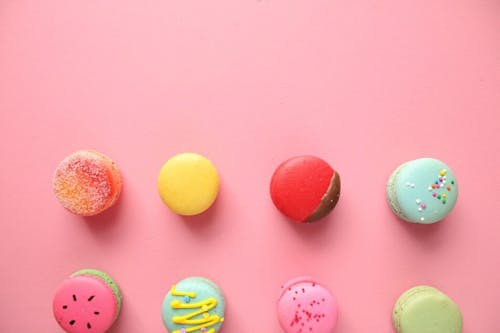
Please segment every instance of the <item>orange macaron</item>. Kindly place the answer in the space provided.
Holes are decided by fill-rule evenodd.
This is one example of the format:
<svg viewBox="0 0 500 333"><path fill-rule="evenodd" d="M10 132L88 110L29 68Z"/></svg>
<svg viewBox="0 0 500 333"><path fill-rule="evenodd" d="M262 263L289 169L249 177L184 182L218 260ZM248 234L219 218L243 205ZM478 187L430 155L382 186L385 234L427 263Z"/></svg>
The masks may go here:
<svg viewBox="0 0 500 333"><path fill-rule="evenodd" d="M114 205L120 195L122 188L122 181L120 172L114 161L105 155L99 152L91 150L81 150L73 153L62 160L55 171L53 182L53 189L56 197L62 205L64 207L73 213L82 216L92 216L100 213Z"/></svg>

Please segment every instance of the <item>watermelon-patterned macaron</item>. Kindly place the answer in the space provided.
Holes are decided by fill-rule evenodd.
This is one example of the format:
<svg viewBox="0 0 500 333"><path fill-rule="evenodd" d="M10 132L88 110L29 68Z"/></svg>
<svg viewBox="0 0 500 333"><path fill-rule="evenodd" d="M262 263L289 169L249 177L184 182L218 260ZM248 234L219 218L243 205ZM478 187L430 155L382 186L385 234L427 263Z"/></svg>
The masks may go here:
<svg viewBox="0 0 500 333"><path fill-rule="evenodd" d="M56 320L65 332L72 333L104 333L111 327L119 315L122 301L122 297L118 286L110 276L101 271L93 269L84 269L74 273L60 285L55 294L53 301L53 312Z"/></svg>
<svg viewBox="0 0 500 333"><path fill-rule="evenodd" d="M315 156L299 156L290 159L282 163L276 170L271 180L270 191L272 199L278 210L291 219L300 222L312 222L320 219L330 213L337 203L340 195L340 178L338 173L325 161Z"/></svg>

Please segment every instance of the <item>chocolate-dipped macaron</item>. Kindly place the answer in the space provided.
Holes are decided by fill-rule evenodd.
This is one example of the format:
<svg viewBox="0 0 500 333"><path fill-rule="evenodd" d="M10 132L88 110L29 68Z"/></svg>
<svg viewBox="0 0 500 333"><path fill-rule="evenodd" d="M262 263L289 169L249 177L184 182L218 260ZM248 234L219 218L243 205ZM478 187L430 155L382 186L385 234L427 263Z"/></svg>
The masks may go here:
<svg viewBox="0 0 500 333"><path fill-rule="evenodd" d="M270 191L273 202L280 212L294 221L307 223L316 221L324 217L330 213L336 205L339 199L341 186L339 174L325 161L315 156L297 156L289 159L278 166L272 178L270 186Z"/></svg>

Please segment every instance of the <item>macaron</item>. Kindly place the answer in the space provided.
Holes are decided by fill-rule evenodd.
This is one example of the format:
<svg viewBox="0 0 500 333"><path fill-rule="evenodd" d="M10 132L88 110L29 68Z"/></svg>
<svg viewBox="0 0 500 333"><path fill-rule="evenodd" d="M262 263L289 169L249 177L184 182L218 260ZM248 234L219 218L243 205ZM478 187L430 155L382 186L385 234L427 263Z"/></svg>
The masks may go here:
<svg viewBox="0 0 500 333"><path fill-rule="evenodd" d="M164 299L162 309L162 320L169 333L187 333L192 332L215 333L219 331L224 321L225 305L225 300L221 289L212 281L206 278L200 277L189 277L172 286Z"/></svg>
<svg viewBox="0 0 500 333"><path fill-rule="evenodd" d="M74 273L62 283L56 291L53 300L53 313L56 320L64 331L70 333L104 333L111 327L119 315L122 301L122 297L118 286L112 278L104 272L93 269L84 269Z"/></svg>
<svg viewBox="0 0 500 333"><path fill-rule="evenodd" d="M404 163L393 172L388 181L386 191L387 199L392 210L398 217L406 221L415 223L428 224L437 222L445 218L451 211L456 204L458 193L458 186L455 174L446 164L436 159L430 158L421 158Z"/></svg>
<svg viewBox="0 0 500 333"><path fill-rule="evenodd" d="M330 290L310 277L299 277L291 280L282 286L277 308L279 322L285 333L332 333L336 327L338 315L338 307L337 302Z"/></svg>
<svg viewBox="0 0 500 333"><path fill-rule="evenodd" d="M394 327L398 333L462 333L462 316L459 308L455 302L445 294L437 289L429 286L417 286L408 290L401 295L394 306L392 317Z"/></svg>
<svg viewBox="0 0 500 333"><path fill-rule="evenodd" d="M61 161L55 171L53 179L53 190L56 197L63 207L75 214L82 216L90 216L98 214L109 208L115 204L122 190L122 182L119 170L114 162L107 156L99 152L91 150L81 150L73 153L68 156Z"/></svg>
<svg viewBox="0 0 500 333"><path fill-rule="evenodd" d="M279 211L292 220L299 222L312 222L321 219L330 213L336 205L339 199L340 193L340 178L338 173L325 161L315 156L297 156L289 159L279 165L272 177L270 187L270 192L272 200Z"/></svg>
<svg viewBox="0 0 500 333"><path fill-rule="evenodd" d="M187 216L200 214L212 206L218 194L219 188L219 177L216 169L210 160L201 155L193 153L181 153L169 159L163 166L160 171L158 178L158 189L162 200L174 213Z"/></svg>

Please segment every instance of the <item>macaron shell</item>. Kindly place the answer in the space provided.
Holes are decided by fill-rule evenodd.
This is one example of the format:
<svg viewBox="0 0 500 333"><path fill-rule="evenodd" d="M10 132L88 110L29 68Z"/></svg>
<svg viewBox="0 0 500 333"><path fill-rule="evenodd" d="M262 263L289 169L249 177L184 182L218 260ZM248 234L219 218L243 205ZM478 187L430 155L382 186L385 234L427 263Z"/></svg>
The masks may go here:
<svg viewBox="0 0 500 333"><path fill-rule="evenodd" d="M340 180L331 166L321 159L313 156L299 156L290 159L284 162L278 167L273 175L270 186L271 197L276 207L285 215L293 220L301 222L310 222L322 217L329 213L333 208L337 202L340 191ZM334 189L335 193L331 191Z"/></svg>
<svg viewBox="0 0 500 333"><path fill-rule="evenodd" d="M181 292L195 293L195 297L178 296L174 295L172 287L164 299L162 307L162 319L167 330L171 333L179 333L184 329L188 332L200 332L199 328L194 330L192 329L197 326L202 326L206 328L205 333L218 332L223 324L225 311L225 301L224 296L221 290L215 283L208 279L201 277L190 277L178 282L175 286L175 292ZM215 299L217 304L212 308L191 318L201 320L198 324L194 325L175 323L173 318L183 316L187 316L199 310L203 307L196 307L196 303L202 303L210 299ZM186 305L193 305L195 308L172 308L172 301L178 301Z"/></svg>
<svg viewBox="0 0 500 333"><path fill-rule="evenodd" d="M116 299L111 289L101 279L87 275L82 275L66 279L57 290L53 302L53 312L56 319L60 326L68 333L104 333L111 327L116 317L117 305Z"/></svg>
<svg viewBox="0 0 500 333"><path fill-rule="evenodd" d="M183 153L175 156L168 160L163 166L160 171L158 179L158 189L162 200L172 211L180 215L196 215L201 213L208 209L213 203L218 195L219 185L219 179L217 171L214 165L206 158L198 154L192 153Z"/></svg>
<svg viewBox="0 0 500 333"><path fill-rule="evenodd" d="M107 274L99 270L95 269L82 269L72 274L71 277L83 275L87 275L95 277L101 279L112 291L114 295L117 302L117 309L115 317L118 317L121 309L122 301L122 295L117 283Z"/></svg>
<svg viewBox="0 0 500 333"><path fill-rule="evenodd" d="M278 301L278 319L283 330L287 333L304 333L308 332L315 333L332 333L337 323L338 311L338 305L332 293L326 288L319 284L309 277L304 277L291 280L283 286L281 294Z"/></svg>
<svg viewBox="0 0 500 333"><path fill-rule="evenodd" d="M446 217L453 208L456 202L458 194L458 186L455 175L451 169L445 164L438 160L430 158L423 158L412 161L406 163L396 169L389 179L387 186L387 198L393 212L399 217L407 221L412 222L426 224L434 223L439 221Z"/></svg>
<svg viewBox="0 0 500 333"><path fill-rule="evenodd" d="M121 175L116 165L110 158L103 154L92 150L82 150L73 153L63 159L56 169L53 180L53 188L55 196L64 207L75 214L83 216L90 216L98 214L115 204L121 192L122 186Z"/></svg>
<svg viewBox="0 0 500 333"><path fill-rule="evenodd" d="M339 199L340 195L340 187L341 189L340 177L338 173L334 171L334 174L331 180L327 191L321 200L320 203L316 209L304 222L313 222L318 220L324 217L330 213L336 205Z"/></svg>
<svg viewBox="0 0 500 333"><path fill-rule="evenodd" d="M393 319L394 325L398 333L462 333L462 316L458 307L447 295L436 289L428 286L418 286L407 291L401 295L394 308L393 313Z"/></svg>

